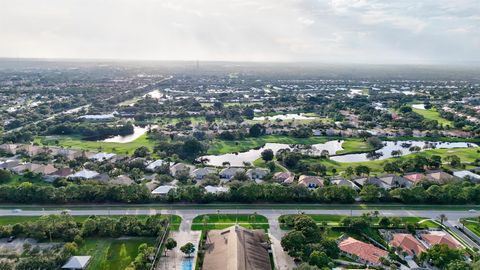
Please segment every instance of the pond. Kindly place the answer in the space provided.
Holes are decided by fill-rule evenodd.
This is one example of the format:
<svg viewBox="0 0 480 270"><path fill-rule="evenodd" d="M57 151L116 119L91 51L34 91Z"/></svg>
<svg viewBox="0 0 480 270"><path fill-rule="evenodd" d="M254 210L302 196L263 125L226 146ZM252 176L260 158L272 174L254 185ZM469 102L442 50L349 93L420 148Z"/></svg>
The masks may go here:
<svg viewBox="0 0 480 270"><path fill-rule="evenodd" d="M268 120L272 121L279 120L314 120L319 118L317 117L306 116L304 113L300 113L298 114L284 114L269 116L264 116L254 117L253 120L256 121L261 121Z"/></svg>
<svg viewBox="0 0 480 270"><path fill-rule="evenodd" d="M414 152L410 150L411 147L418 146L422 152L423 151L436 148L441 149L461 148L472 147L478 147L478 145L473 143L457 142L438 142L416 141L384 141L384 147L376 151L377 155L372 156L371 154L366 153L350 154L334 156L330 157L330 159L339 162L361 162L373 160L382 160L387 159L392 157L392 151L400 151L399 156L407 155Z"/></svg>
<svg viewBox="0 0 480 270"><path fill-rule="evenodd" d="M332 140L325 143L311 145L311 147L304 145L292 145L277 143L267 143L262 147L244 152L236 153L230 153L219 155L209 155L201 157L210 160L206 163L211 166L222 166L224 162L228 162L232 166L239 167L244 166L244 162L253 163L257 159L261 157L261 152L267 149L271 149L275 154L281 149L290 149L299 148L307 154L314 155L320 155L323 150L327 150L329 153L329 155L334 155L338 151L343 150L342 146L343 141Z"/></svg>
<svg viewBox="0 0 480 270"><path fill-rule="evenodd" d="M414 104L413 103L412 108L417 109L426 110L425 105L426 104Z"/></svg>
<svg viewBox="0 0 480 270"><path fill-rule="evenodd" d="M128 143L134 141L147 132L150 127L151 126L142 127L138 126L134 126L134 132L133 134L125 135L126 136L119 135L107 138L108 139L100 140L102 142L124 143Z"/></svg>

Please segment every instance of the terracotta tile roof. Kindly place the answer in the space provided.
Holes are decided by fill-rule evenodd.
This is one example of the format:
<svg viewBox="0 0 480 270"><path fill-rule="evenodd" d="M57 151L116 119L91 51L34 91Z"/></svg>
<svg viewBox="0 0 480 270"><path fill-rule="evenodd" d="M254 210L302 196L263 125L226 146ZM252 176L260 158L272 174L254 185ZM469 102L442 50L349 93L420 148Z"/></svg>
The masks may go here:
<svg viewBox="0 0 480 270"><path fill-rule="evenodd" d="M378 248L371 244L366 243L355 239L351 237L349 237L344 240L338 244L339 249L342 251L349 254L354 255L365 261L375 264L380 264L380 257L388 257L388 252L384 250Z"/></svg>
<svg viewBox="0 0 480 270"><path fill-rule="evenodd" d="M410 173L412 174L407 174L403 176L405 178L410 181L414 183L417 183L422 180L426 178L426 175L425 175L421 173Z"/></svg>
<svg viewBox="0 0 480 270"><path fill-rule="evenodd" d="M421 233L421 238L425 240L429 245L445 244L451 248L460 248L462 247L460 243L451 236L448 234L442 231L431 231L430 233L422 234Z"/></svg>
<svg viewBox="0 0 480 270"><path fill-rule="evenodd" d="M398 234L393 234L393 238L390 242L390 246L391 245L395 247L399 247L410 256L417 255L426 250L423 246L413 235L409 234L405 234L397 233Z"/></svg>

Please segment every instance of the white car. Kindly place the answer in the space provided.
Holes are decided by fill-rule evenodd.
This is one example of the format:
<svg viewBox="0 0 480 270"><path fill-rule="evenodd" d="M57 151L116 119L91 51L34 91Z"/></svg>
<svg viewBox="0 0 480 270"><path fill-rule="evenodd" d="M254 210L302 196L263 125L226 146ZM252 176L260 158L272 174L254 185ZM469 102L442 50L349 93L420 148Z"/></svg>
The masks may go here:
<svg viewBox="0 0 480 270"><path fill-rule="evenodd" d="M14 213L18 213L22 211L21 209L13 209L12 212Z"/></svg>
<svg viewBox="0 0 480 270"><path fill-rule="evenodd" d="M478 211L474 209L471 209L467 211L469 212L473 213Z"/></svg>

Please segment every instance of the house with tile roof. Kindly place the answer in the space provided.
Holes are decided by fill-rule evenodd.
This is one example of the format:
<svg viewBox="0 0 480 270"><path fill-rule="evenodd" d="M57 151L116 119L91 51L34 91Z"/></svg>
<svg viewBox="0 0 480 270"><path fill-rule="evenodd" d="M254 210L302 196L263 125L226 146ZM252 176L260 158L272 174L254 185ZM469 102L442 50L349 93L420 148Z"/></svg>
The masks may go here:
<svg viewBox="0 0 480 270"><path fill-rule="evenodd" d="M460 180L460 179L443 171L439 170L437 171L431 171L426 174L427 180L428 180L435 183L442 184L455 181Z"/></svg>
<svg viewBox="0 0 480 270"><path fill-rule="evenodd" d="M439 244L445 244L449 247L453 249L456 248L462 248L463 246L449 234L443 231L431 231L427 233L420 234L420 238L430 247Z"/></svg>
<svg viewBox="0 0 480 270"><path fill-rule="evenodd" d="M338 246L342 253L365 264L373 266L377 266L381 264L380 258L388 256L388 252L375 246L374 245L357 240L351 237L347 237L339 242Z"/></svg>
<svg viewBox="0 0 480 270"><path fill-rule="evenodd" d="M276 182L283 184L290 184L294 182L294 178L295 176L293 173L289 172L278 172L274 174L273 179Z"/></svg>
<svg viewBox="0 0 480 270"><path fill-rule="evenodd" d="M324 180L322 177L316 176L301 175L299 178L298 183L300 185L302 185L308 188L315 189L313 188L323 187L324 185Z"/></svg>
<svg viewBox="0 0 480 270"><path fill-rule="evenodd" d="M404 253L407 255L406 258L410 258L414 256L414 255L417 256L421 253L426 251L425 247L411 234L401 233L394 233L392 236L392 240L388 243L392 246L401 250L400 255Z"/></svg>
<svg viewBox="0 0 480 270"><path fill-rule="evenodd" d="M360 189L359 188L355 183L351 181L341 177L333 177L330 179L330 183L333 185L341 186L345 186L350 187L356 190Z"/></svg>

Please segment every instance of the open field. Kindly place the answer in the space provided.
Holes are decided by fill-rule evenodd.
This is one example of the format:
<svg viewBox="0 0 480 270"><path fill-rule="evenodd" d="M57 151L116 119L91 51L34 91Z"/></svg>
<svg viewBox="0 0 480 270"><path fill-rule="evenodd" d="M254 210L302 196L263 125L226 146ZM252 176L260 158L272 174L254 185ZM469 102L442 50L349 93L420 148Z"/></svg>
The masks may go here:
<svg viewBox="0 0 480 270"><path fill-rule="evenodd" d="M453 127L453 123L450 121L441 117L439 113L437 112L435 108L434 108L427 110L417 109L413 108L413 111L416 113L421 115L425 118L430 120L434 120L438 121L438 123L444 126L449 125L447 126Z"/></svg>
<svg viewBox="0 0 480 270"><path fill-rule="evenodd" d="M461 159L462 163L469 163L475 161L478 157L479 153L477 148L456 148L454 149L437 149L427 150L422 152L409 154L401 157L385 159L386 160L377 160L362 162L352 162L348 163L344 162L337 162L332 160L326 159L315 158L305 159L306 162L311 163L320 163L324 164L327 168L329 172L334 168L339 172L345 171L349 167L355 167L360 165L364 165L370 168L372 174L384 174L383 166L386 162L390 162L397 159L410 159L417 155L428 157L430 157L433 155L438 155L444 158L450 155L457 155ZM444 168L445 167L449 168L449 165L444 164Z"/></svg>
<svg viewBox="0 0 480 270"><path fill-rule="evenodd" d="M231 141L221 140L214 140L210 143L210 147L207 154L213 155L237 152L244 152L252 149L261 147L267 143L299 144L308 145L318 144L333 140L344 140L342 153L362 152L372 150L362 139L352 138L327 137L325 136L314 136L307 138L298 138L282 135L266 135L258 138L246 138L242 140Z"/></svg>
<svg viewBox="0 0 480 270"><path fill-rule="evenodd" d="M192 230L218 229L222 229L238 224L246 228L253 229L269 229L268 220L265 216L259 215L253 215L252 211L252 215L240 214L239 215L233 214L222 214L200 215L195 217L192 222ZM203 219L207 216L207 220Z"/></svg>
<svg viewBox="0 0 480 270"><path fill-rule="evenodd" d="M95 151L102 151L115 153L120 154L132 154L138 147L144 146L152 150L155 144L152 140L148 139L147 134L144 134L132 142L124 143L102 142L96 141L92 141L82 140L81 138L72 136L56 136L51 138L43 137L36 137L35 142L41 145L60 146L67 148Z"/></svg>
<svg viewBox="0 0 480 270"><path fill-rule="evenodd" d="M123 270L133 261L138 254L138 248L141 244L146 243L151 246L153 246L155 242L155 238L138 238L121 238L117 239L105 238L92 238L86 239L84 243L79 248L78 255L84 256L87 255L92 257L87 270Z"/></svg>
<svg viewBox="0 0 480 270"><path fill-rule="evenodd" d="M466 220L462 220L462 224L475 234L480 237L480 224L478 220L468 219L464 219Z"/></svg>

